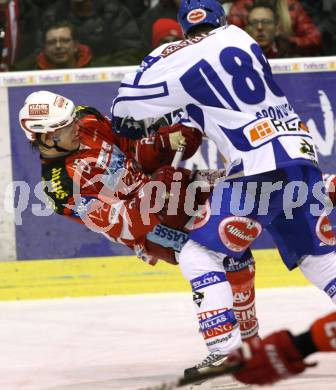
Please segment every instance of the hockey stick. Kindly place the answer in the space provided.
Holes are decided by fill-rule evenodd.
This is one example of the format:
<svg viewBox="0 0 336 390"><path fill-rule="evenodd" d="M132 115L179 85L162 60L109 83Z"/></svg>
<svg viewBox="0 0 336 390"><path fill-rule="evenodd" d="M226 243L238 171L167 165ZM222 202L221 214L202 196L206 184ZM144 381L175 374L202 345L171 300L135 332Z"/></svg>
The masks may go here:
<svg viewBox="0 0 336 390"><path fill-rule="evenodd" d="M193 376L187 378L181 377L174 381L170 382L163 382L157 385L151 386L144 388L138 390L174 390L184 386L192 384L196 382L203 381L215 378L222 375L227 375L232 373L240 367L229 363L224 364L216 368L214 366L210 373L197 373Z"/></svg>
<svg viewBox="0 0 336 390"><path fill-rule="evenodd" d="M172 167L176 169L181 161L185 150L186 149L186 145L182 143L180 143L175 153L175 155L171 164ZM237 173L227 176L223 176L223 180L227 181L228 180L239 178L245 175L244 174L243 172L237 172Z"/></svg>
<svg viewBox="0 0 336 390"><path fill-rule="evenodd" d="M172 167L176 169L177 168L179 164L182 159L184 152L186 148L185 144L181 143L180 143L177 149L172 162L171 165Z"/></svg>

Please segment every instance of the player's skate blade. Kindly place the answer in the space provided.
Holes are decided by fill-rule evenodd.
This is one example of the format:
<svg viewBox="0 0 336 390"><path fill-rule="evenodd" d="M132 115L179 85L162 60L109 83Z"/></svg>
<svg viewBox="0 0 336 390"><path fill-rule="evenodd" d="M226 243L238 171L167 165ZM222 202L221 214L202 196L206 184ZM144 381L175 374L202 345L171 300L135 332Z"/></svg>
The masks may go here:
<svg viewBox="0 0 336 390"><path fill-rule="evenodd" d="M224 355L219 353L213 352L208 355L201 363L193 367L185 369L184 374L184 378L186 382L197 381L197 383L202 383L205 379L200 379L203 377L211 376L219 371L222 371L224 366L227 359L227 355Z"/></svg>

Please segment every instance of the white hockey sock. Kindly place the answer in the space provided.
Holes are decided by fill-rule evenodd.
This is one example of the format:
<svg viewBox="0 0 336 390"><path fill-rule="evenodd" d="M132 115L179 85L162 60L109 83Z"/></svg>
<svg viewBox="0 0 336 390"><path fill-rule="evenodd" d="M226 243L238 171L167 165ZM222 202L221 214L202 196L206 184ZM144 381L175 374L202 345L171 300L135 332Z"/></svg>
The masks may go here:
<svg viewBox="0 0 336 390"><path fill-rule="evenodd" d="M222 263L224 255L208 250L204 247L193 241L189 240L180 253L179 262L181 270L185 278L190 281L192 287L194 304L201 331L205 341L206 345L210 352L215 351L219 351L224 354L227 354L241 345L241 339L238 322L235 318L233 310L233 299L231 287L227 280L224 268Z"/></svg>
<svg viewBox="0 0 336 390"><path fill-rule="evenodd" d="M316 286L323 291L329 295L332 301L336 304L336 252L332 252L322 255L316 256L308 255L299 266L300 269L308 280L312 282Z"/></svg>

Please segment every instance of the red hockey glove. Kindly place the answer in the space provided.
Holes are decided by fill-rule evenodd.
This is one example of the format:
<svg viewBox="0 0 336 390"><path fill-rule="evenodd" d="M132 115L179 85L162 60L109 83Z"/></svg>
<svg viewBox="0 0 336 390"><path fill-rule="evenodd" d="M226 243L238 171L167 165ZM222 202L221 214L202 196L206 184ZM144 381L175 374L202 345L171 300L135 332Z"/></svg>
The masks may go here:
<svg viewBox="0 0 336 390"><path fill-rule="evenodd" d="M242 348L229 355L229 360L232 364L241 367L233 374L235 378L241 382L248 384L256 384L261 385L270 384L300 373L304 371L307 367L312 365L304 362L301 354L295 346L293 342L293 337L286 329L273 333L264 339L255 338L248 342L244 343Z"/></svg>
<svg viewBox="0 0 336 390"><path fill-rule="evenodd" d="M159 128L158 134L166 138L169 142L171 150L176 151L181 143L185 144L186 147L183 156L183 160L190 158L198 149L202 142L202 134L196 129L184 126L180 124L177 124L173 126L164 126Z"/></svg>
<svg viewBox="0 0 336 390"><path fill-rule="evenodd" d="M336 352L336 311L322 318L315 321L311 327L310 332L313 341L318 351L327 352Z"/></svg>
<svg viewBox="0 0 336 390"><path fill-rule="evenodd" d="M148 252L144 245L142 244L137 244L133 246L133 250L134 250L136 256L143 261L148 264L152 266L156 265L159 260L159 258Z"/></svg>
<svg viewBox="0 0 336 390"><path fill-rule="evenodd" d="M197 130L180 125L175 125L173 126L168 126L160 127L157 134L136 141L134 145L133 157L139 162L142 168L145 173L152 173L161 166L171 164L178 146L180 142L186 143L186 148L182 159L186 159L192 156L197 150L202 140L201 133Z"/></svg>
<svg viewBox="0 0 336 390"><path fill-rule="evenodd" d="M145 244L145 248L147 253L158 259L166 261L166 262L174 265L178 264L176 260L175 253L175 252L172 248L168 248L164 247L146 239Z"/></svg>
<svg viewBox="0 0 336 390"><path fill-rule="evenodd" d="M174 265L178 264L176 260L175 253L174 249L170 247L165 247L147 239L148 238L144 238L144 241L137 244L133 245L132 249L134 250L136 256L143 261L148 264L153 266L156 265L159 260L162 260L166 262Z"/></svg>
<svg viewBox="0 0 336 390"><path fill-rule="evenodd" d="M177 229L183 229L190 217L185 211L185 201L186 191L189 184L190 183L191 171L183 168L179 168L175 169L171 166L164 166L158 169L152 176L152 181L159 181L165 184L166 188L166 193L162 195L165 197L164 207L158 214L161 223Z"/></svg>

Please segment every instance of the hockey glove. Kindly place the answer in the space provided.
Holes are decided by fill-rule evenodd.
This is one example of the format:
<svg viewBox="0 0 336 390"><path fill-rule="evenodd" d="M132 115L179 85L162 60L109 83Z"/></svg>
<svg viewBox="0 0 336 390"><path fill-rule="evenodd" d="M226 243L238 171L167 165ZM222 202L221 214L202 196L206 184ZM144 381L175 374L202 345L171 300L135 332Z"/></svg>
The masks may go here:
<svg viewBox="0 0 336 390"><path fill-rule="evenodd" d="M300 373L308 367L313 365L307 364L302 360L304 358L293 342L294 338L286 329L273 333L264 339L261 340L257 337L243 344L242 348L234 352L229 357L229 361L234 365L236 365L240 368L233 374L237 380L244 383L261 385L270 384Z"/></svg>
<svg viewBox="0 0 336 390"><path fill-rule="evenodd" d="M159 260L159 258L149 252L146 247L142 244L136 244L138 245L134 245L133 249L135 253L136 256L144 262L152 266L156 265Z"/></svg>
<svg viewBox="0 0 336 390"><path fill-rule="evenodd" d="M177 124L173 126L166 126L160 127L158 133L166 138L169 142L169 146L172 151L176 151L182 142L186 147L183 156L183 161L193 156L202 142L202 136L200 132L196 129L187 127L180 124Z"/></svg>
<svg viewBox="0 0 336 390"><path fill-rule="evenodd" d="M185 209L188 210L190 205L185 205L186 190L190 182L191 176L192 174L190 170L182 168L175 169L171 166L164 166L155 171L152 177L152 181L159 181L165 184L166 188L166 191L163 195L165 199L164 206L157 216L160 218L161 223L176 229L183 229L183 228L191 216L186 214ZM195 199L189 201L194 203Z"/></svg>

